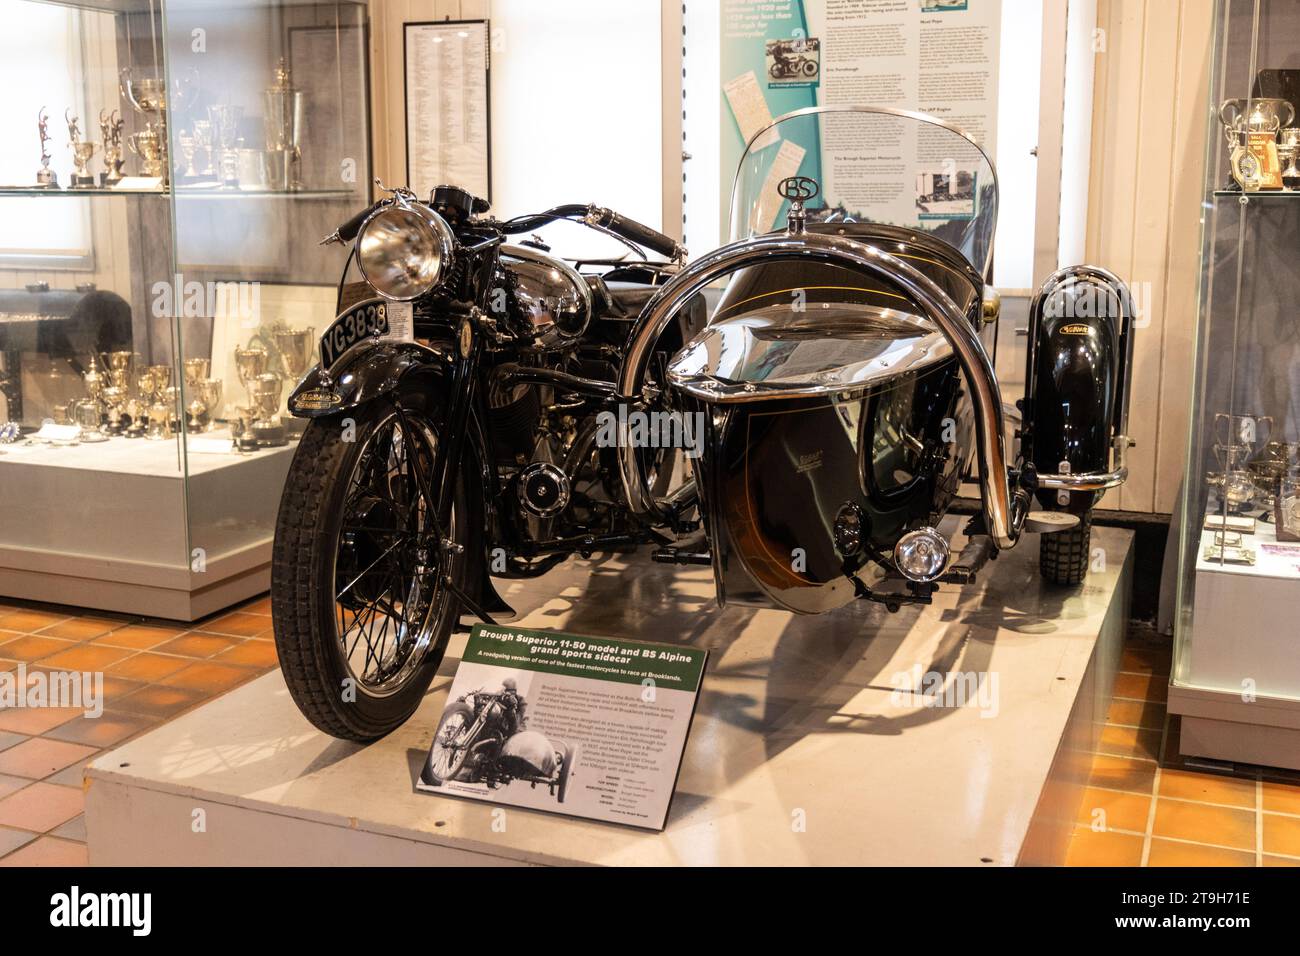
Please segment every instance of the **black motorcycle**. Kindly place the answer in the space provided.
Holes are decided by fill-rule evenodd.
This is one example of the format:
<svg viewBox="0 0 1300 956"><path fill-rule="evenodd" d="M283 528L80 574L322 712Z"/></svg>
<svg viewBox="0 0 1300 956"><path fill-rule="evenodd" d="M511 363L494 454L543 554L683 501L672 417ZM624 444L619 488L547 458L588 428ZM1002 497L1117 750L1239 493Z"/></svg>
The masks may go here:
<svg viewBox="0 0 1300 956"><path fill-rule="evenodd" d="M276 528L272 576L275 634L283 673L297 705L318 728L341 738L372 741L400 725L418 706L462 614L489 621L512 614L492 579L538 577L569 556L648 549L655 562L711 565L719 601L816 614L862 598L889 607L928 602L939 585L969 583L987 560L1029 531L1044 532L1041 567L1049 582L1076 584L1087 570L1090 511L1105 490L1123 482L1132 307L1123 282L1092 266L1064 270L1049 279L1031 306L1028 384L1019 431L1008 436L1000 391L981 335L993 332L1000 307L986 286L997 203L996 173L980 147L960 130L925 115L881 108L823 107L789 113L775 121L781 138L805 145L805 167L823 177L796 176L770 187L771 149L746 148L733 191L733 242L685 267L686 251L666 235L598 206L568 205L505 221L490 217L486 203L453 186L438 187L427 202L399 188L328 237L350 245L336 319L321 338L320 360L289 397L290 412L310 420L291 465ZM903 164L896 190L854 191L846 155L878 138L916 142L951 160L972 192L934 213L917 210L919 171ZM533 238L511 243L557 220L578 221L631 245L640 257L571 264ZM968 477L977 477L983 509L965 528L968 544L955 556L938 522ZM363 281L346 281L354 263Z"/></svg>
<svg viewBox="0 0 1300 956"><path fill-rule="evenodd" d="M426 785L437 786L453 781L486 785L490 790L522 779L534 787L545 786L561 805L565 802L572 773L579 751L578 745L549 739L539 732L527 730L522 717L522 698L511 689L500 692L476 691L451 702L441 716L421 778Z"/></svg>

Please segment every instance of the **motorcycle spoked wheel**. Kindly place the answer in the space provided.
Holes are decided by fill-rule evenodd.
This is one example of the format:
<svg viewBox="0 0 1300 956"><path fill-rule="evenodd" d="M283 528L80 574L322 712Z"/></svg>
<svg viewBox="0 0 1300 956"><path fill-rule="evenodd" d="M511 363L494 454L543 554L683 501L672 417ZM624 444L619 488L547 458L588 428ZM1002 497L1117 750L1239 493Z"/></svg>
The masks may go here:
<svg viewBox="0 0 1300 956"><path fill-rule="evenodd" d="M449 706L444 712L435 731L434 737L427 760L423 777L434 785L440 785L445 782L456 779L462 773L469 750L467 746L456 746L474 722L474 711L461 701Z"/></svg>
<svg viewBox="0 0 1300 956"><path fill-rule="evenodd" d="M355 433L346 441L340 420L313 420L303 435L288 474L277 521L272 567L272 601L276 646L286 683L299 709L318 729L342 739L369 743L401 726L419 705L441 661L459 612L459 602L442 583L441 568L464 589L470 529L463 481L458 476L447 536L467 550L457 555L445 550L435 516L438 446L436 427L424 411L425 396L411 391L398 397L399 406L381 402L351 412Z"/></svg>
<svg viewBox="0 0 1300 956"><path fill-rule="evenodd" d="M804 75L810 78L816 76L818 72L818 63L811 60L807 60L802 64L801 69Z"/></svg>

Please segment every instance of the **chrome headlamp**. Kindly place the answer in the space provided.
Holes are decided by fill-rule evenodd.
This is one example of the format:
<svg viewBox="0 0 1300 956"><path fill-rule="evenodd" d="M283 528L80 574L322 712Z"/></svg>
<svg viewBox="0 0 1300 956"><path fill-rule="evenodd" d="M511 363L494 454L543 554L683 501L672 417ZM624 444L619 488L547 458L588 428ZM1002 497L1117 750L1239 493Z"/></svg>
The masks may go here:
<svg viewBox="0 0 1300 956"><path fill-rule="evenodd" d="M398 301L410 301L428 293L442 282L448 272L454 251L454 238L450 228L439 215L422 203L399 194L391 202L379 208L364 221L357 235L355 250L358 267L368 284L382 297Z"/></svg>

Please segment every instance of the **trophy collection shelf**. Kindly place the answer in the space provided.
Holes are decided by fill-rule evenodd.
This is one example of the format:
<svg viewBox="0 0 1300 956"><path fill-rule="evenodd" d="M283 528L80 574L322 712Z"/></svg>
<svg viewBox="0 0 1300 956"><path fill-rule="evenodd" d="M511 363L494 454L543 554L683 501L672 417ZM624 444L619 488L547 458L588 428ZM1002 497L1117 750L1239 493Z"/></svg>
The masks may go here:
<svg viewBox="0 0 1300 956"><path fill-rule="evenodd" d="M1261 191L1246 193L1239 190L1220 189L1213 192L1214 198L1238 198L1245 197L1252 201L1259 200L1293 200L1300 197L1300 190L1289 190Z"/></svg>

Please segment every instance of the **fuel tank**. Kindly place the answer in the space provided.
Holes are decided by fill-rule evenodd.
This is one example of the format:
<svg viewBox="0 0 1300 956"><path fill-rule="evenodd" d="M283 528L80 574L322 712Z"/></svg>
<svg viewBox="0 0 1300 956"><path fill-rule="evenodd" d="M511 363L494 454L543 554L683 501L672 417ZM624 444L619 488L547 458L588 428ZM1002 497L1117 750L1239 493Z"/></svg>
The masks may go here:
<svg viewBox="0 0 1300 956"><path fill-rule="evenodd" d="M947 339L900 287L835 268L794 262L758 266L735 274L705 330L694 337L671 361L667 379L684 406L702 415L707 448L693 463L707 518L719 601L816 614L843 605L855 597L833 537L836 517L848 505L857 505L865 519L863 556L871 559L858 574L869 585L888 573L894 544L909 529L937 523L957 491L973 449L974 425L971 402ZM816 229L845 229L922 269L978 324L983 292L979 277L944 245L889 226L846 224Z"/></svg>
<svg viewBox="0 0 1300 956"><path fill-rule="evenodd" d="M592 317L592 293L589 285L571 265L528 246L503 245L498 262L509 278L506 284L509 298L508 313L518 335L532 342L534 348L545 351L567 348L585 332Z"/></svg>

